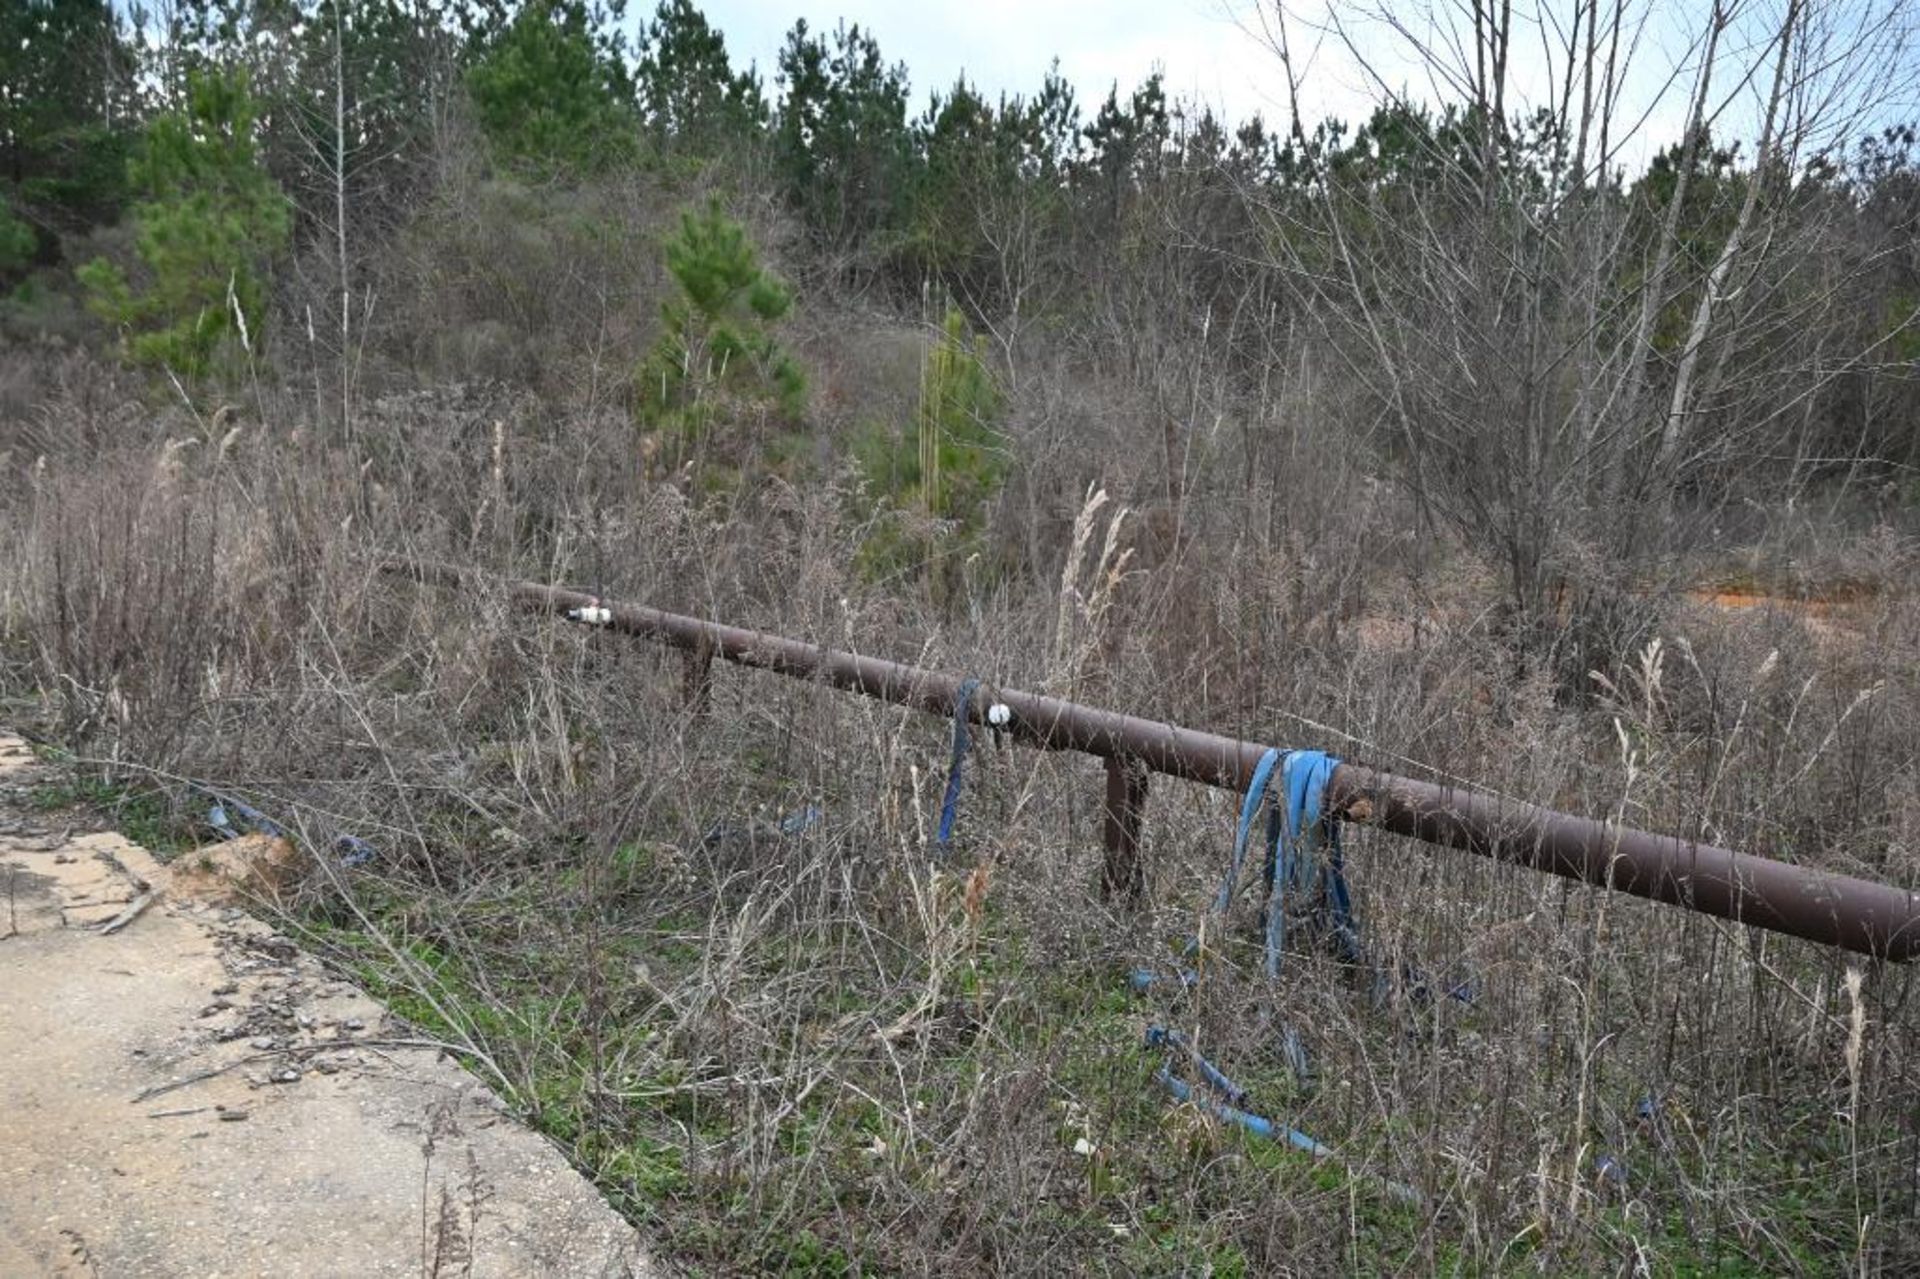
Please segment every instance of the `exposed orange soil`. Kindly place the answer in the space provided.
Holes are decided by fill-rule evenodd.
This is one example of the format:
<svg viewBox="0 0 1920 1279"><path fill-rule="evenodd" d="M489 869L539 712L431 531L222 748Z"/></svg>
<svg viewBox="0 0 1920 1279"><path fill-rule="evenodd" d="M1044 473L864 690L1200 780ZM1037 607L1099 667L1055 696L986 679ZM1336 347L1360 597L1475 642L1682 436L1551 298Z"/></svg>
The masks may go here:
<svg viewBox="0 0 1920 1279"><path fill-rule="evenodd" d="M1768 607L1781 611L1822 618L1857 607L1864 598L1857 594L1805 598L1777 595L1741 588L1708 588L1691 589L1687 594L1690 599L1726 610L1739 611Z"/></svg>

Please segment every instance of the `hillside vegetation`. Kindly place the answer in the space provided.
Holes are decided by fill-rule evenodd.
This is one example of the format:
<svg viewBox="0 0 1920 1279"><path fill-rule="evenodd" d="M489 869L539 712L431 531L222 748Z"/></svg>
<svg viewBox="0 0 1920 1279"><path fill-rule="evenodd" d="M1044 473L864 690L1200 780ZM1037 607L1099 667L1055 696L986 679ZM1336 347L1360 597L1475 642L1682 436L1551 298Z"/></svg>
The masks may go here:
<svg viewBox="0 0 1920 1279"><path fill-rule="evenodd" d="M794 24L774 68L743 70L692 0L634 15L573 0L180 0L156 16L91 0L29 0L0 9L0 718L70 763L78 796L165 852L208 840L209 792L238 798L298 834L308 871L284 922L480 1073L689 1269L711 1274L1908 1273L1920 1267L1920 1025L1911 971L1360 828L1345 832L1360 953L1295 929L1278 980L1265 976L1256 893L1211 919L1241 797L1156 777L1145 816L1146 902L1101 895L1100 762L975 739L950 853L935 848L952 728L940 720L764 673L722 668L701 715L676 653L382 571L411 559L554 583L1522 799L1920 890L1920 182L1910 7L1722 2L1683 17L1594 1L1336 12L1331 29L1261 7L1275 102L1297 102L1342 32L1427 60L1419 98L1382 75L1366 119L1225 120L1150 79L1083 103L1063 76L991 102L964 79L923 99L868 31ZM1328 1158L1248 1135L1160 1087L1150 1025L1174 1026ZM1135 991L1131 972L1195 973Z"/></svg>

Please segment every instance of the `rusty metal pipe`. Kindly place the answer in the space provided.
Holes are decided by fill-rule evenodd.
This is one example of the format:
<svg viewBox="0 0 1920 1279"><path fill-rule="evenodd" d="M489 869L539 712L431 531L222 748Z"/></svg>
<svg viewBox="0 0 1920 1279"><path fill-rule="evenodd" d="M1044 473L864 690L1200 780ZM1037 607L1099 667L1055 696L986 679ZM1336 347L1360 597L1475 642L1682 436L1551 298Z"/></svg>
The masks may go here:
<svg viewBox="0 0 1920 1279"><path fill-rule="evenodd" d="M1340 818L1730 920L1903 963L1920 951L1920 901L1912 891L1503 799L1469 788L1444 786L1343 763L1331 776L1327 807ZM522 581L506 583L509 594L526 606L562 614L594 604L608 609L608 627L696 652L710 651L738 664L819 682L943 716L951 713L961 680L955 676L637 605L610 604L569 589ZM977 693L972 715L983 723L986 706L998 701L1011 709L1012 721L1001 730L1042 749L1076 751L1137 764L1155 772L1242 792L1248 785L1266 746L1003 687ZM465 584L469 575L439 567L406 566L403 571L430 581Z"/></svg>

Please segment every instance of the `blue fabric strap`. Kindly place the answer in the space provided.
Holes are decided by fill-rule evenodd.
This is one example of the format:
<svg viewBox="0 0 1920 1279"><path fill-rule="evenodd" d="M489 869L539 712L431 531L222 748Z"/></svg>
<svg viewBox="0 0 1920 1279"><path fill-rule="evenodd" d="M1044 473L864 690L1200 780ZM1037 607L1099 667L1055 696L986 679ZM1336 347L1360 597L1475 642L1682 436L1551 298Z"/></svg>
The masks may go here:
<svg viewBox="0 0 1920 1279"><path fill-rule="evenodd" d="M1339 826L1324 811L1324 791L1340 761L1321 752L1295 752L1295 757L1306 757L1302 766L1309 773L1302 781L1304 791L1301 825L1297 828L1327 854L1320 864L1319 887L1331 934L1343 960L1357 964L1362 959L1358 925L1353 916L1350 889L1344 870L1344 857Z"/></svg>
<svg viewBox="0 0 1920 1279"><path fill-rule="evenodd" d="M1284 806L1279 839L1271 843L1268 872L1269 894L1267 911L1266 966L1269 977L1278 975L1283 950L1288 892L1305 892L1319 879L1336 933L1351 930L1350 904L1336 835L1331 835L1324 819L1323 804L1325 787L1339 761L1322 751L1289 751L1282 766ZM1315 874L1320 849L1328 851L1328 864Z"/></svg>
<svg viewBox="0 0 1920 1279"><path fill-rule="evenodd" d="M1253 823L1264 803L1274 770L1284 756L1282 751L1269 748L1257 764L1242 805L1231 862L1226 876L1216 896L1214 907L1215 913L1223 915L1228 911L1245 863L1247 846ZM1272 818L1270 814L1270 842L1272 837Z"/></svg>
<svg viewBox="0 0 1920 1279"><path fill-rule="evenodd" d="M958 687L954 705L952 745L949 769L936 841L941 856L948 851L957 815L957 808L963 784L964 759L970 743L969 720L973 697L982 682L970 676Z"/></svg>
<svg viewBox="0 0 1920 1279"><path fill-rule="evenodd" d="M1317 889L1342 958L1357 962L1359 947L1338 831L1325 819L1324 792L1339 760L1324 752L1267 750L1257 764L1241 808L1231 863L1214 901L1214 913L1224 915L1230 906L1245 867L1254 825L1263 807L1267 809L1265 875L1267 894L1266 921L1266 970L1269 976L1278 976L1285 939L1287 896Z"/></svg>

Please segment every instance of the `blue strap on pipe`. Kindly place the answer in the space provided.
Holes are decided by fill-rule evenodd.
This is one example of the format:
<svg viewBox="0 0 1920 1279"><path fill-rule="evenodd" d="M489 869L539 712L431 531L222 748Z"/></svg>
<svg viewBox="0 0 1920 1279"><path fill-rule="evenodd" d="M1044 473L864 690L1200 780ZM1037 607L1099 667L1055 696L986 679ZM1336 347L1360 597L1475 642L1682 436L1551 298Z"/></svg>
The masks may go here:
<svg viewBox="0 0 1920 1279"><path fill-rule="evenodd" d="M1232 859L1214 903L1215 914L1226 914L1244 869L1255 820L1264 806L1267 810L1265 877L1268 895L1266 914L1266 967L1269 977L1278 976L1285 939L1285 906L1289 892L1304 892L1318 884L1332 933L1344 959L1357 963L1360 949L1338 832L1325 820L1324 791L1339 760L1323 752L1266 750L1258 762L1241 807ZM1279 796L1273 796L1275 769L1280 772ZM1325 849L1324 864L1317 854Z"/></svg>
<svg viewBox="0 0 1920 1279"><path fill-rule="evenodd" d="M1325 790L1339 761L1323 752L1295 752L1288 760L1290 766L1297 764L1302 772L1301 822L1297 828L1303 838L1325 849L1326 857L1320 864L1320 888L1331 931L1343 959L1356 964L1360 959L1358 926L1353 916L1350 889L1344 870L1344 854L1338 825L1328 819L1324 809ZM1293 786L1290 767L1289 792L1291 801Z"/></svg>
<svg viewBox="0 0 1920 1279"><path fill-rule="evenodd" d="M951 758L936 841L941 856L949 850L963 783L963 765L970 741L969 721L972 699L981 682L978 678L968 677L957 689L954 708Z"/></svg>
<svg viewBox="0 0 1920 1279"><path fill-rule="evenodd" d="M1284 943L1286 898L1289 891L1304 892L1318 880L1334 935L1339 941L1344 955L1350 948L1357 955L1350 901L1337 832L1329 831L1324 812L1324 789L1339 761L1322 751L1287 752L1282 768L1283 807L1278 838L1269 841L1266 965L1269 977L1278 976ZM1325 848L1328 860L1322 865L1317 853Z"/></svg>
<svg viewBox="0 0 1920 1279"><path fill-rule="evenodd" d="M1267 878L1269 890L1266 955L1268 976L1277 975L1283 951L1286 893L1318 888L1318 906L1341 960L1358 966L1366 962L1358 923L1354 916L1339 827L1327 819L1324 802L1325 790L1339 759L1319 751L1294 751L1287 754L1281 769L1285 804L1280 841L1270 840ZM1403 963L1401 973L1419 1002L1432 999L1426 974ZM1471 978L1448 984L1446 997L1471 1005L1478 995ZM1242 832L1248 827L1243 810ZM1255 786L1262 784L1256 772Z"/></svg>
<svg viewBox="0 0 1920 1279"><path fill-rule="evenodd" d="M1264 802L1274 769L1285 755L1279 749L1270 748L1261 756L1242 804L1231 861L1225 878L1215 898L1214 912L1223 916L1228 911L1245 863L1246 853L1253 822ZM1269 815L1269 842L1274 838L1273 817Z"/></svg>

